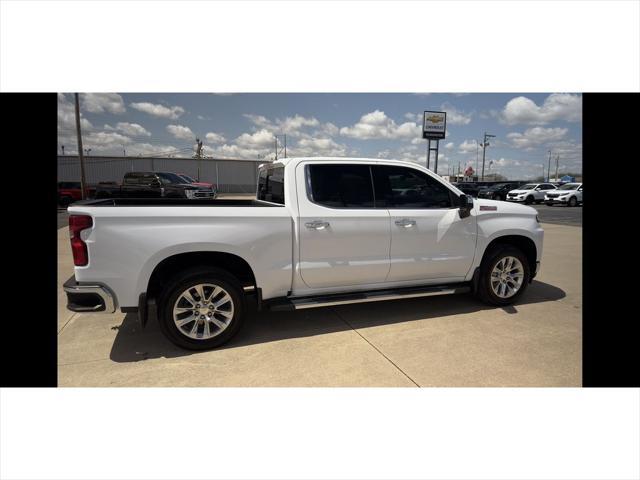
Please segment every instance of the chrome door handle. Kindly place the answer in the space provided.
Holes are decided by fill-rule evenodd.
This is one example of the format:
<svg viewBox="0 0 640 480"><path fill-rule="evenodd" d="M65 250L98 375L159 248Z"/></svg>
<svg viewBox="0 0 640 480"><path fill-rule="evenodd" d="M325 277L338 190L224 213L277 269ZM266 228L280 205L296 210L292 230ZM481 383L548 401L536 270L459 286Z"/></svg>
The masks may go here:
<svg viewBox="0 0 640 480"><path fill-rule="evenodd" d="M306 227L311 229L322 230L330 226L329 222L321 221L312 221L310 222L305 223Z"/></svg>
<svg viewBox="0 0 640 480"><path fill-rule="evenodd" d="M407 219L399 219L401 220L396 220L395 223L396 225L401 226L407 228L417 225L415 220Z"/></svg>

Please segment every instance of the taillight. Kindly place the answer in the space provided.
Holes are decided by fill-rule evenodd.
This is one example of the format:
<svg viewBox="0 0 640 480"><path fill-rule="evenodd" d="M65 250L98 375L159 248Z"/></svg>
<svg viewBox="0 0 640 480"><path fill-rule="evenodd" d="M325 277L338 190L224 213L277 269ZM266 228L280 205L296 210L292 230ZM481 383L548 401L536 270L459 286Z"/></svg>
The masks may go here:
<svg viewBox="0 0 640 480"><path fill-rule="evenodd" d="M75 266L86 266L88 263L88 255L87 246L80 236L80 232L88 228L91 228L93 224L91 216L85 215L69 215L69 225L71 246Z"/></svg>

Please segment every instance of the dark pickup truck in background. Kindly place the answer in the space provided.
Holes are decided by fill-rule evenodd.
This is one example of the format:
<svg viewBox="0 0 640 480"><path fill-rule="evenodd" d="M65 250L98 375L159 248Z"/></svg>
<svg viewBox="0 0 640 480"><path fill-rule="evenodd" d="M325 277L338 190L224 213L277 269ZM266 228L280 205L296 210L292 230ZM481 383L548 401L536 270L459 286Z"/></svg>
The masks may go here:
<svg viewBox="0 0 640 480"><path fill-rule="evenodd" d="M525 182L507 182L505 183L500 183L496 184L483 188L478 191L477 198L484 198L496 200L500 200L505 201L509 191L519 188Z"/></svg>
<svg viewBox="0 0 640 480"><path fill-rule="evenodd" d="M130 172L125 174L122 185L98 185L94 196L99 199L108 198L176 198L201 199L215 199L216 193L212 187L208 186L190 184L185 179L174 173L166 172Z"/></svg>

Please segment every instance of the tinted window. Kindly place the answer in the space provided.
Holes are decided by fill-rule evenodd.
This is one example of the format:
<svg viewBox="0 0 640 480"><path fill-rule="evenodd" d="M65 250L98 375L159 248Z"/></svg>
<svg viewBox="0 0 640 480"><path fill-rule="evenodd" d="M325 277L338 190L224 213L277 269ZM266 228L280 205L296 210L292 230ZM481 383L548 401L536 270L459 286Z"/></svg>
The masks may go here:
<svg viewBox="0 0 640 480"><path fill-rule="evenodd" d="M554 185L550 184L543 184L542 187L542 189L555 189L556 187Z"/></svg>
<svg viewBox="0 0 640 480"><path fill-rule="evenodd" d="M163 184L184 184L185 180L179 176L175 174L171 173L159 173L157 174Z"/></svg>
<svg viewBox="0 0 640 480"><path fill-rule="evenodd" d="M139 174L126 174L124 178L124 184L130 185L135 184L140 184L139 180L140 176Z"/></svg>
<svg viewBox="0 0 640 480"><path fill-rule="evenodd" d="M325 164L315 164L307 167L309 193L312 201L321 205L334 208L374 208L373 189L369 165L357 165L339 164L335 165Z"/></svg>
<svg viewBox="0 0 640 480"><path fill-rule="evenodd" d="M381 206L385 205L389 208L418 208L422 209L435 208L452 208L452 192L444 185L423 172L411 168L391 166L373 166L376 197L376 205Z"/></svg>
<svg viewBox="0 0 640 480"><path fill-rule="evenodd" d="M146 174L141 174L140 177L139 183L145 185L149 185L153 182L158 180L155 174L148 174L144 173Z"/></svg>
<svg viewBox="0 0 640 480"><path fill-rule="evenodd" d="M258 183L257 199L285 205L284 182L284 166L278 166L274 167L270 166L268 167L264 167L259 170Z"/></svg>

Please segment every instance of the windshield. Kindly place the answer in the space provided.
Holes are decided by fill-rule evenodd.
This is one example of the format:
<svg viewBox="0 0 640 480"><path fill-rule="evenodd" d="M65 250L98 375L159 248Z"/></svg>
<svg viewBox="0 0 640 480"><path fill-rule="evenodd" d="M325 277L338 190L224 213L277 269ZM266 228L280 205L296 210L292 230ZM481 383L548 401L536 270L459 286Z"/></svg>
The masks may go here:
<svg viewBox="0 0 640 480"><path fill-rule="evenodd" d="M525 190L531 190L537 187L537 184L527 184L523 186L518 189Z"/></svg>
<svg viewBox="0 0 640 480"><path fill-rule="evenodd" d="M579 184L565 184L558 188L558 189L563 190L576 190L579 186Z"/></svg>
<svg viewBox="0 0 640 480"><path fill-rule="evenodd" d="M196 183L196 181L192 178L187 175L181 174L180 177L190 183Z"/></svg>
<svg viewBox="0 0 640 480"><path fill-rule="evenodd" d="M179 176L173 173L159 173L157 174L163 184L184 184L185 180Z"/></svg>

